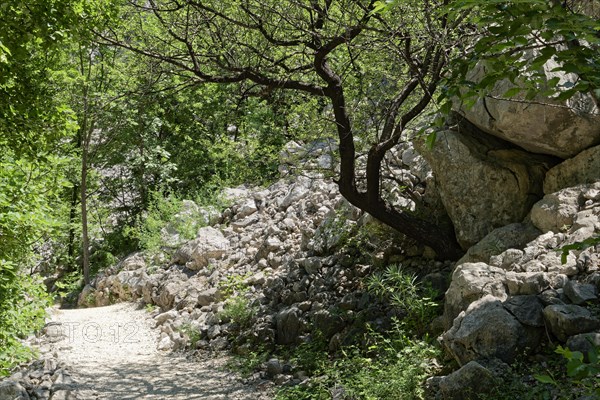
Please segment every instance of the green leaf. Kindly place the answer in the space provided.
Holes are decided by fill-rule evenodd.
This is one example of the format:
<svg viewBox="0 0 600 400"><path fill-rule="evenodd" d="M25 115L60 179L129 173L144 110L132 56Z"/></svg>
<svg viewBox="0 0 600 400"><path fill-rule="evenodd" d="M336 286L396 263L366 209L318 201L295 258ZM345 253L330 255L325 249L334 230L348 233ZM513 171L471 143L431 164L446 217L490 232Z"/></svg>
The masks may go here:
<svg viewBox="0 0 600 400"><path fill-rule="evenodd" d="M537 381L548 384L557 385L556 381L550 376L548 375L535 374L534 377Z"/></svg>
<svg viewBox="0 0 600 400"><path fill-rule="evenodd" d="M523 90L517 86L506 91L503 96L504 97L510 98L513 97L518 94Z"/></svg>
<svg viewBox="0 0 600 400"><path fill-rule="evenodd" d="M426 139L426 143L429 149L432 149L436 141L437 137L437 133L434 131L428 135Z"/></svg>

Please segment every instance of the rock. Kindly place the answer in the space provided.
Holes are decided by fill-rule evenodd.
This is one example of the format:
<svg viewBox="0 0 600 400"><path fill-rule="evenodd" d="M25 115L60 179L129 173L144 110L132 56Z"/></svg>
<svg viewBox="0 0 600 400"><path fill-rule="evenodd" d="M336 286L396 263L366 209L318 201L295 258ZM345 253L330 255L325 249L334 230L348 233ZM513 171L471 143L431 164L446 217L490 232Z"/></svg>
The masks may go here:
<svg viewBox="0 0 600 400"><path fill-rule="evenodd" d="M224 236L220 230L210 227L204 227L199 229L197 238L187 243L175 252L172 262L179 264L185 264L188 269L195 270L199 270L208 266L210 260L219 258L226 254L230 247L230 243Z"/></svg>
<svg viewBox="0 0 600 400"><path fill-rule="evenodd" d="M596 348L600 348L600 333L596 332L586 333L573 336L568 339L566 345L567 348L572 351L578 351L582 353L586 362L589 362L589 358L588 353Z"/></svg>
<svg viewBox="0 0 600 400"><path fill-rule="evenodd" d="M254 199L248 199L248 200L241 204L238 209L236 216L236 219L242 219L249 216L254 213L258 210L256 203Z"/></svg>
<svg viewBox="0 0 600 400"><path fill-rule="evenodd" d="M143 269L139 269L137 270L125 270L118 273L115 277L110 288L111 293L115 295L118 298L124 301L135 299L142 296L142 291L145 284L149 277Z"/></svg>
<svg viewBox="0 0 600 400"><path fill-rule="evenodd" d="M290 189L288 194L283 198L279 206L283 210L287 209L290 205L295 204L306 197L310 192L311 185L311 181L308 177L298 176L295 182Z"/></svg>
<svg viewBox="0 0 600 400"><path fill-rule="evenodd" d="M0 382L0 400L29 400L30 398L27 392L23 386L19 382L9 379Z"/></svg>
<svg viewBox="0 0 600 400"><path fill-rule="evenodd" d="M454 357L460 365L464 365L470 361L481 359L497 358L507 363L511 363L517 355L526 350L530 351L538 347L542 333L542 329L525 328L515 317L504 308L500 300L489 295L469 305L468 309L456 318L451 329L444 333L440 338L441 343Z"/></svg>
<svg viewBox="0 0 600 400"><path fill-rule="evenodd" d="M172 349L173 349L174 345L175 345L171 339L168 335L163 335L165 336L162 336L158 343L157 348L159 351L168 351Z"/></svg>
<svg viewBox="0 0 600 400"><path fill-rule="evenodd" d="M490 134L511 142L533 153L554 155L563 158L572 157L591 146L600 143L600 115L592 97L588 94L580 94L566 101L560 101L553 98L540 95L530 101L525 98L524 91L511 99L502 99L507 90L516 86L506 79L497 83L490 94L478 100L472 108L461 107L459 112L480 129ZM544 66L544 72L549 79L560 74L561 83L577 81L578 77L573 74L567 74L551 71L558 65L550 59ZM471 73L470 80L477 81L488 73L486 65L481 63Z"/></svg>
<svg viewBox="0 0 600 400"><path fill-rule="evenodd" d="M175 320L178 316L178 314L176 310L169 310L169 311L156 315L154 318L157 327L165 323L165 322Z"/></svg>
<svg viewBox="0 0 600 400"><path fill-rule="evenodd" d="M417 148L430 164L434 174L441 199L454 225L459 244L466 249L474 245L495 229L513 223L522 221L534 203L543 195L541 183L550 160L543 156L533 155L511 147L509 144L484 134L472 134L461 131L439 131L433 148L428 149L423 142L416 141Z"/></svg>
<svg viewBox="0 0 600 400"><path fill-rule="evenodd" d="M504 306L512 315L516 317L518 321L524 325L535 327L544 327L543 310L543 305L536 295L524 295L522 296L516 296L505 301Z"/></svg>
<svg viewBox="0 0 600 400"><path fill-rule="evenodd" d="M283 367L279 360L277 359L270 359L265 363L265 367L267 375L272 378L273 377L282 373L283 371Z"/></svg>
<svg viewBox="0 0 600 400"><path fill-rule="evenodd" d="M533 205L531 212L531 220L534 225L544 233L551 231L555 233L565 231L573 225L574 220L579 208L578 201L580 190L576 188L568 188L555 193L545 195L543 199Z"/></svg>
<svg viewBox="0 0 600 400"><path fill-rule="evenodd" d="M513 296L518 295L536 295L549 288L562 288L568 279L565 275L559 274L551 274L543 272L528 272L518 273L510 271L506 273L504 283L508 289L508 293Z"/></svg>
<svg viewBox="0 0 600 400"><path fill-rule="evenodd" d="M145 268L147 267L143 252L137 252L128 256L122 261L121 261L119 265L120 269L130 271Z"/></svg>
<svg viewBox="0 0 600 400"><path fill-rule="evenodd" d="M447 328L451 327L455 318L459 315L460 312L466 310L471 303L487 295L491 295L503 301L507 298L506 290L503 284L506 272L499 268L490 266L484 263L466 263L456 267L452 276L452 280L449 288L446 294L446 298L444 307L444 323Z"/></svg>
<svg viewBox="0 0 600 400"><path fill-rule="evenodd" d="M545 319L549 326L551 331L560 341L565 342L571 336L583 333L587 333L600 328L600 320L592 316L589 310L583 307L575 305L549 305L544 308L543 313Z"/></svg>
<svg viewBox="0 0 600 400"><path fill-rule="evenodd" d="M276 340L277 344L292 344L296 342L301 332L302 324L300 317L301 313L299 309L295 307L291 307L279 312L276 316L276 325L277 329L276 334Z"/></svg>
<svg viewBox="0 0 600 400"><path fill-rule="evenodd" d="M77 303L78 307L92 307L96 305L95 296L95 288L89 284L86 284L79 295Z"/></svg>
<svg viewBox="0 0 600 400"><path fill-rule="evenodd" d="M62 389L54 391L53 391L50 397L50 400L79 400L80 398L77 394L77 393L71 390L67 389Z"/></svg>
<svg viewBox="0 0 600 400"><path fill-rule="evenodd" d="M489 263L491 256L499 254L509 249L523 249L527 243L533 240L542 233L530 223L513 223L493 230L475 245L469 248L467 252L457 263L457 265L467 262L480 262Z"/></svg>
<svg viewBox="0 0 600 400"><path fill-rule="evenodd" d="M152 297L153 302L164 310L168 310L175 304L176 298L180 298L178 297L186 292L186 287L185 289L186 282L182 280L178 280L176 276L171 275L172 280L169 280L162 284L158 289L158 294Z"/></svg>
<svg viewBox="0 0 600 400"><path fill-rule="evenodd" d="M441 378L438 384L441 395L444 400L478 400L482 398L481 396L491 392L496 387L497 383L494 376L491 371L475 361L471 361L451 374Z"/></svg>
<svg viewBox="0 0 600 400"><path fill-rule="evenodd" d="M598 300L597 295L597 290L595 285L591 284L583 284L572 281L568 281L564 287L564 292L565 294L573 304L581 305L587 302L596 301Z"/></svg>
<svg viewBox="0 0 600 400"><path fill-rule="evenodd" d="M321 332L324 338L328 340L336 333L340 332L345 326L343 319L338 315L333 314L328 310L319 310L314 313L312 317L313 326L317 331Z"/></svg>
<svg viewBox="0 0 600 400"><path fill-rule="evenodd" d="M223 296L221 292L218 288L213 287L203 291L198 294L198 306L207 306L211 304L221 300Z"/></svg>
<svg viewBox="0 0 600 400"><path fill-rule="evenodd" d="M572 158L568 159L549 170L546 175L544 182L544 194L554 193L562 189L573 186L583 184L592 184L600 181L600 146L595 146L579 153ZM594 185L597 189L598 184Z"/></svg>

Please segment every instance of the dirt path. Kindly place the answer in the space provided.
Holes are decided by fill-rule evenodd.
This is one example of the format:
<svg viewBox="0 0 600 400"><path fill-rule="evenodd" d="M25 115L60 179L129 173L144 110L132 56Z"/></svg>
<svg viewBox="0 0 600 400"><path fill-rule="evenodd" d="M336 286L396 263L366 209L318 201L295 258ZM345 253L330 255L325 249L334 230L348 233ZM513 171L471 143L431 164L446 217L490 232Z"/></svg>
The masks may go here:
<svg viewBox="0 0 600 400"><path fill-rule="evenodd" d="M55 311L49 329L54 337L63 338L53 344L59 360L65 362L71 369L79 398L88 400L105 399L115 400L126 399L230 399L239 400L272 399L271 395L254 387L242 384L235 375L223 370L224 359L211 359L192 361L178 354L164 354L156 350L158 331L151 328L154 323L146 311L137 309L134 304L123 303L105 307Z"/></svg>

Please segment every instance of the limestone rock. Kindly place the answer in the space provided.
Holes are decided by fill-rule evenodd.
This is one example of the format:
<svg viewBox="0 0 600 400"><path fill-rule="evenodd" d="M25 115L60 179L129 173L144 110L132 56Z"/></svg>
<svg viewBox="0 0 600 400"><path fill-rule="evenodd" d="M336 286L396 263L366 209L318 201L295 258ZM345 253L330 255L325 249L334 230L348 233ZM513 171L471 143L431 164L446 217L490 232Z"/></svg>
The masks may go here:
<svg viewBox="0 0 600 400"><path fill-rule="evenodd" d="M29 400L30 397L24 387L16 381L8 379L0 382L0 399L13 400Z"/></svg>
<svg viewBox="0 0 600 400"><path fill-rule="evenodd" d="M480 396L490 392L497 384L494 376L491 371L475 361L471 361L448 376L442 377L439 383L440 394L444 400L477 400L483 398Z"/></svg>
<svg viewBox="0 0 600 400"><path fill-rule="evenodd" d="M536 227L545 233L550 231L557 233L570 228L574 221L576 215L579 210L579 197L580 191L576 188L568 188L555 193L545 195L543 199L534 204L531 210L531 220Z"/></svg>
<svg viewBox="0 0 600 400"><path fill-rule="evenodd" d="M535 327L544 327L543 310L543 305L536 295L524 295L522 296L516 296L511 298L504 303L504 307L523 325Z"/></svg>
<svg viewBox="0 0 600 400"><path fill-rule="evenodd" d="M296 342L301 332L302 324L300 319L301 311L296 307L291 307L280 312L276 317L276 328L277 326L276 338L277 344L292 344Z"/></svg>
<svg viewBox="0 0 600 400"><path fill-rule="evenodd" d="M544 308L543 314L546 321L550 327L552 333L560 340L564 342L571 336L583 333L587 333L600 328L600 320L594 318L586 308L575 305L550 305Z"/></svg>
<svg viewBox="0 0 600 400"><path fill-rule="evenodd" d="M466 310L471 303L487 295L492 295L501 300L505 300L507 296L506 290L503 284L506 272L502 269L490 266L484 263L466 263L456 267L452 277L452 281L445 297L444 323L446 327L452 326L454 318L458 316L460 312Z"/></svg>
<svg viewBox="0 0 600 400"><path fill-rule="evenodd" d="M440 339L445 348L453 355L460 365L464 365L470 361L480 359L497 358L507 363L511 363L519 353L527 349L533 349L539 346L542 330L538 329L525 328L502 304L497 298L489 295L469 305L467 311L461 313L455 320L452 328L443 334Z"/></svg>
<svg viewBox="0 0 600 400"><path fill-rule="evenodd" d="M542 180L550 160L545 157L533 155L514 148L505 142L482 133L477 135L462 131L449 131L437 132L437 139L432 149L428 149L424 143L416 141L417 148L430 164L436 178L438 190L444 205L455 227L457 238L461 246L465 249L475 244L495 229L513 223L522 221L534 203L542 197Z"/></svg>
<svg viewBox="0 0 600 400"><path fill-rule="evenodd" d="M468 249L467 253L457 262L457 265L467 262L480 262L489 263L491 256L497 255L509 249L523 249L527 243L533 240L542 233L530 223L513 223L493 230L480 241L476 244Z"/></svg>
<svg viewBox="0 0 600 400"><path fill-rule="evenodd" d="M600 333L594 332L590 333L586 333L573 336L568 339L566 345L571 351L578 351L582 353L586 361L589 362L588 352L595 348L600 347Z"/></svg>
<svg viewBox="0 0 600 400"><path fill-rule="evenodd" d="M505 92L516 86L506 79L497 83L489 95L477 101L472 108L463 107L458 111L483 131L511 142L533 153L554 155L563 158L571 157L590 147L600 143L600 115L592 97L586 94L578 95L567 101L561 101L539 95L531 101L526 100L522 93L511 99L501 99ZM472 71L470 79L476 81L481 79L487 72L486 64L480 64ZM558 65L550 59L544 67L545 74L550 79L559 73L550 71ZM575 82L578 77L573 74L561 74L561 82Z"/></svg>
<svg viewBox="0 0 600 400"><path fill-rule="evenodd" d="M600 181L600 146L596 146L583 151L572 158L568 159L549 170L546 175L544 182L544 193L548 194L553 193L565 188L581 184L592 184Z"/></svg>
<svg viewBox="0 0 600 400"><path fill-rule="evenodd" d="M173 263L184 264L191 270L199 270L209 265L210 259L217 259L223 256L230 248L230 244L221 231L212 227L204 227L199 229L197 238L187 243L175 252L173 259Z"/></svg>
<svg viewBox="0 0 600 400"><path fill-rule="evenodd" d="M573 304L581 305L587 302L596 301L598 300L597 295L597 290L595 285L591 284L583 284L573 281L569 281L564 287L564 292L565 294Z"/></svg>

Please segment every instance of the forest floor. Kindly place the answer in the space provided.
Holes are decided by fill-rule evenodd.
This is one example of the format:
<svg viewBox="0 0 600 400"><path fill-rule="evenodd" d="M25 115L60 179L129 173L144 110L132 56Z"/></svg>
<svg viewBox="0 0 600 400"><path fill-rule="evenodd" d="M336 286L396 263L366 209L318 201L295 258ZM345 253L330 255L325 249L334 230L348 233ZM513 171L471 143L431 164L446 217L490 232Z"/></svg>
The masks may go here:
<svg viewBox="0 0 600 400"><path fill-rule="evenodd" d="M158 329L152 329L154 322L148 312L130 303L121 303L105 307L81 309L56 309L52 314L51 322L48 326L53 349L59 360L67 365L75 382L75 391L79 398L92 400L101 399L119 400L124 399L201 399L210 400L225 399L240 400L269 399L274 397L259 387L242 384L238 375L225 369L226 358L207 356L202 359L190 359L181 354L157 351Z"/></svg>

